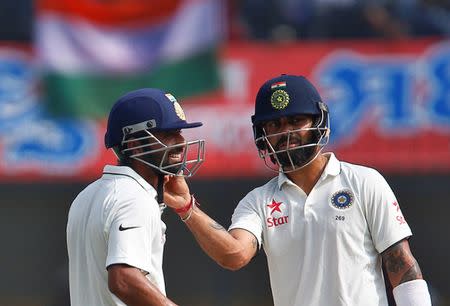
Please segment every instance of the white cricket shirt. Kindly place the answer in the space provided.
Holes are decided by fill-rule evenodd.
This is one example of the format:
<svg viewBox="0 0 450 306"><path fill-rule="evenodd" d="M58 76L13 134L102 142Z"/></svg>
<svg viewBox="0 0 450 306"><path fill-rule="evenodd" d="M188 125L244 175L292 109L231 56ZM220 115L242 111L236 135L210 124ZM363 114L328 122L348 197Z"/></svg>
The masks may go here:
<svg viewBox="0 0 450 306"><path fill-rule="evenodd" d="M384 178L374 169L338 161L332 153L324 153L330 158L319 180L308 196L282 173L264 185L253 190L240 201L234 212L230 229L241 228L253 233L263 247L267 256L273 298L275 306L353 306L357 305L372 306L388 306L383 277L380 253L396 242L411 235L411 231L402 214L394 194Z"/></svg>
<svg viewBox="0 0 450 306"><path fill-rule="evenodd" d="M106 268L113 264L126 264L148 272L147 278L165 295L165 288L162 267L163 251L165 240L165 225L161 219L162 210L155 199L156 190L132 169L124 166L112 166L106 165L102 177L85 188L76 198L70 208L67 227L67 241L69 260L69 278L71 306L97 306L126 305L108 290L108 273Z"/></svg>

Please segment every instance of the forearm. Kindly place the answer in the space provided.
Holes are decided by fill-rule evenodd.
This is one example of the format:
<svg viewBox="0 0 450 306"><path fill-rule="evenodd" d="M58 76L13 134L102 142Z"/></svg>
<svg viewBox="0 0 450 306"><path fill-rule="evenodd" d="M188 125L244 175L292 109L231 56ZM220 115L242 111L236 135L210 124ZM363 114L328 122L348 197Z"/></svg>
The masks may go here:
<svg viewBox="0 0 450 306"><path fill-rule="evenodd" d="M177 306L172 301L162 294L160 290L149 281L137 268L123 266L117 268L121 269L115 274L109 274L109 290L127 305L132 306Z"/></svg>
<svg viewBox="0 0 450 306"><path fill-rule="evenodd" d="M189 189L183 177L175 176L171 176L165 184L164 195L166 204L174 210L186 224L203 250L214 260L221 266L232 270L236 270L247 264L255 254L257 249L257 242L254 234L242 229L234 229L229 232L203 212L196 206L195 198L189 194Z"/></svg>
<svg viewBox="0 0 450 306"><path fill-rule="evenodd" d="M126 305L131 306L173 306L177 305L165 296L153 285L147 281L147 283L139 286L130 286L126 293L122 294L120 298Z"/></svg>
<svg viewBox="0 0 450 306"><path fill-rule="evenodd" d="M388 277L393 287L393 292L396 303L399 306L431 306L431 300L428 289L427 284L423 279L421 270L417 262L410 251L408 240L403 240L398 243L388 248L382 255Z"/></svg>
<svg viewBox="0 0 450 306"><path fill-rule="evenodd" d="M193 234L196 240L205 253L206 253L221 266L232 270L236 270L248 263L252 256L246 256L245 247L222 226L215 221L197 207L194 207L190 218L185 222L187 226Z"/></svg>

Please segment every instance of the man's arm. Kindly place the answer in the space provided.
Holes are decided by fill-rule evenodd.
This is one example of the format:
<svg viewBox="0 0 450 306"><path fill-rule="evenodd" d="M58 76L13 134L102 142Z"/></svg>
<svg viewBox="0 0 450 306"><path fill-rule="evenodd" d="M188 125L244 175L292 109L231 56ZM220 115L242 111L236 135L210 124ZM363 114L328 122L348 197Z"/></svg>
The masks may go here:
<svg viewBox="0 0 450 306"><path fill-rule="evenodd" d="M416 260L412 254L407 240L403 239L385 250L382 254L383 263L387 273L390 282L394 290L393 290L395 299L398 306L411 306L416 305L431 306L431 301L426 282L423 279L422 273Z"/></svg>
<svg viewBox="0 0 450 306"><path fill-rule="evenodd" d="M410 249L408 241L404 239L391 246L382 253L383 264L384 264L390 282L394 289L400 284L409 281L417 279L423 279L421 271L419 266L416 260L413 256Z"/></svg>
<svg viewBox="0 0 450 306"><path fill-rule="evenodd" d="M248 264L256 253L258 246L257 240L253 234L243 229L233 229L229 232L223 227L207 215L197 207L194 207L190 217L185 223L190 230L201 247L206 253L222 267L232 270L237 270ZM182 214L180 217L183 218Z"/></svg>
<svg viewBox="0 0 450 306"><path fill-rule="evenodd" d="M123 264L115 264L108 267L108 284L109 290L127 305L132 306L176 306L176 304L171 301L165 296L152 284L149 281L139 269Z"/></svg>
<svg viewBox="0 0 450 306"><path fill-rule="evenodd" d="M189 189L183 177L174 176L170 177L166 177L164 192L164 202L170 207L176 210L188 207L188 210L178 213L180 217L186 224L203 250L214 260L223 267L232 270L237 270L246 265L256 253L258 246L256 237L251 233L242 229L234 229L229 232L198 208L192 201ZM186 203L193 203L191 207Z"/></svg>

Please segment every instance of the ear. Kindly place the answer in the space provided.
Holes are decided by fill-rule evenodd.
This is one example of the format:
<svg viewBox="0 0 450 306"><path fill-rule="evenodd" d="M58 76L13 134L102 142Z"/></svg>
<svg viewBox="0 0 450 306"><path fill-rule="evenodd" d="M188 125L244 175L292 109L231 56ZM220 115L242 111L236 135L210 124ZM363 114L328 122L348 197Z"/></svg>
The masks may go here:
<svg viewBox="0 0 450 306"><path fill-rule="evenodd" d="M265 150L267 149L267 145L263 139L256 141L258 138L262 137L264 133L262 128L259 126L253 126L253 130L255 143L258 149L261 150Z"/></svg>
<svg viewBox="0 0 450 306"><path fill-rule="evenodd" d="M130 155L138 154L143 152L143 148L139 148L133 149L133 148L137 147L143 144L140 141L131 139L130 141L126 143L127 150L128 149L132 149L133 150L129 151L130 153Z"/></svg>

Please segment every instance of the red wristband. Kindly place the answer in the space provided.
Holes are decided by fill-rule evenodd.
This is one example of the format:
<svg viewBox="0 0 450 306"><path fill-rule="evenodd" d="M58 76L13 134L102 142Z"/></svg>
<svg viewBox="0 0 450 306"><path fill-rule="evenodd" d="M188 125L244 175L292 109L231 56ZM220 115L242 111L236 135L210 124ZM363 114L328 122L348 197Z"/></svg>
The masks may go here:
<svg viewBox="0 0 450 306"><path fill-rule="evenodd" d="M194 195L191 195L191 199L187 205L181 208L175 209L174 210L177 214L181 214L185 213L190 210L193 205L195 200Z"/></svg>

